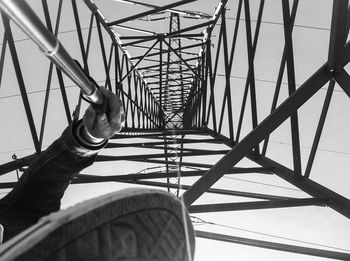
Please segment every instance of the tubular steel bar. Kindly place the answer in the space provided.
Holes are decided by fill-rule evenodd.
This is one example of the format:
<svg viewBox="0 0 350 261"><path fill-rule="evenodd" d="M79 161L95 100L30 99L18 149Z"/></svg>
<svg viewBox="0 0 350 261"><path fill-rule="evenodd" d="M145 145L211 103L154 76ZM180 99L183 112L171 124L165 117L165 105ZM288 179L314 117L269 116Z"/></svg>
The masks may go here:
<svg viewBox="0 0 350 261"><path fill-rule="evenodd" d="M95 104L103 104L103 96L97 89L95 85L84 73L57 39L44 25L28 4L23 0L19 1L5 0L0 0L0 8L35 42L43 53L59 68L83 91L85 97Z"/></svg>
<svg viewBox="0 0 350 261"><path fill-rule="evenodd" d="M291 245L271 242L240 237L208 232L196 230L196 236L198 237L226 242L246 245L276 250L289 252L301 254L308 255L323 257L332 259L345 260L350 260L350 254L346 253L317 249Z"/></svg>

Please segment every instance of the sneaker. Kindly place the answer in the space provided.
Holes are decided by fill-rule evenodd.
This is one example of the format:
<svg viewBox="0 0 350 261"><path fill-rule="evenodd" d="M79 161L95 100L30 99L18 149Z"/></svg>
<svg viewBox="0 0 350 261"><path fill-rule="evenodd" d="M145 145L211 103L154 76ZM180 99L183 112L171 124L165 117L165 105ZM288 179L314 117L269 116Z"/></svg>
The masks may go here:
<svg viewBox="0 0 350 261"><path fill-rule="evenodd" d="M195 241L193 227L188 214L180 200L166 192L162 191L146 189L126 189L83 202L67 209L52 214L43 218L35 225L3 244L0 248L0 260L6 261L13 260L35 260L66 261L71 260L78 261L87 260L101 261L105 260L124 261L193 261Z"/></svg>

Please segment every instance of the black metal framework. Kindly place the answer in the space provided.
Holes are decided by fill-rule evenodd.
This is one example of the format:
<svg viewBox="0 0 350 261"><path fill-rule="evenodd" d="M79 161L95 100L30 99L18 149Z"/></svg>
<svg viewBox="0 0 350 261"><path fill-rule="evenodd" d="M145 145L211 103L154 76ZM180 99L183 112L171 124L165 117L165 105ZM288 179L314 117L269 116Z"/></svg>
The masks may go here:
<svg viewBox="0 0 350 261"><path fill-rule="evenodd" d="M347 40L350 26L348 0L334 0L330 29L328 57L324 64L317 70L299 87L296 83L295 60L293 41L293 29L299 1L294 0L291 7L288 0L282 0L281 5L284 45L269 114L259 119L259 98L255 60L265 5L265 0L259 0L256 19L252 14L250 0L221 0L212 15L192 10L200 0L178 1L161 7L146 3L124 0L146 10L133 16L114 19L103 17L98 2L70 0L69 6L74 27L71 31L76 35L76 41L70 44L79 49L75 54L85 71L98 82L121 96L126 114L125 129L111 140L105 151L116 148L135 148L158 151L154 153L129 154L103 155L97 156L97 162L127 161L134 162L144 162L155 165L136 173L104 176L81 174L71 183L118 182L166 188L183 199L190 212L201 213L302 206L327 206L340 213L346 218L350 219L350 203L349 199L314 181L310 177L336 83L350 97L350 77L344 67L350 62L350 46ZM79 117L82 95L75 95L74 102L68 94L70 81L49 62L39 131L34 119L25 77L19 55L20 42L14 39L13 26L6 16L2 15L3 33L0 61L0 85L6 69L4 60L10 57L17 81L13 85L19 88L35 152L27 156L0 165L0 176L29 165L43 150L50 95L56 84L61 95L67 123L72 120L72 110L75 117ZM214 188L215 183L226 174L253 173L257 175L273 175L286 181L308 194L307 198L298 198L229 189ZM197 237L335 259L350 259L350 253L275 243L202 231L197 231ZM299 110L327 84L327 90L310 151L303 170L302 165ZM281 164L269 156L270 135L286 121L290 121L291 155L292 168ZM242 89L241 107L237 110L233 101L236 88L231 79L239 37L245 37L247 70ZM63 1L57 0L55 4L42 0L41 11L48 29L59 38L64 36L60 31ZM192 204L206 192L252 199L257 201L212 204ZM167 22L167 29L162 31L151 31L141 24L153 21ZM218 156L222 157L214 164L191 161L192 157ZM229 27L226 6L233 4L236 16L233 27ZM287 82L288 97L279 103L284 74ZM236 167L242 159L248 160L254 167ZM11 188L15 182L1 182L0 189ZM184 185L182 180L187 177L196 177L196 181ZM225 145L225 149L210 149L211 145ZM248 130L244 129L245 121L252 121ZM191 18L191 23L185 22L186 18ZM165 178L166 182L156 181ZM222 78L218 79L220 69Z"/></svg>

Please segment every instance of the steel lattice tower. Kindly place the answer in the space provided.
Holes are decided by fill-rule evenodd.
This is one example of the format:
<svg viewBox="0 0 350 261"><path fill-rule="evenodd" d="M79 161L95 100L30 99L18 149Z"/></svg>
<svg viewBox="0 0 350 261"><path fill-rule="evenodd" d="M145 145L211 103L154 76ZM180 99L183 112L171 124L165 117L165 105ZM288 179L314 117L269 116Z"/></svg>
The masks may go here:
<svg viewBox="0 0 350 261"><path fill-rule="evenodd" d="M131 184L164 188L182 198L196 222L201 222L200 215L215 212L226 213L230 212L314 206L321 208L326 206L346 219L350 219L350 202L348 198L312 178L313 169L335 89L347 99L350 95L350 78L346 67L350 60L350 47L347 41L350 25L348 0L333 0L330 12L331 21L327 33L327 52L322 54L322 65L311 69L299 85L296 80L295 21L300 7L299 0L279 2L281 34L273 41L279 61L277 67L267 68L268 58L261 55L266 47L259 49L260 37L271 38L263 26L263 16L268 4L264 1L234 0L221 0L212 13L201 7L208 6L208 1L198 0L177 1L160 6L154 5L147 1L140 2L128 0L120 1L120 10L112 9L113 4L100 1L51 1L43 0L39 3L31 3L49 30L63 42L69 52L98 83L120 95L126 115L125 127L109 143L96 159L96 163L113 168L117 163L128 162L131 172L119 174L117 166L113 175L80 174L72 181L72 185L105 182ZM45 148L46 141L52 140L55 135L75 117L81 117L82 107L86 106L72 82L50 62L36 53L36 66L29 65L25 48L34 49L30 42L6 16L2 13L0 68L0 94L8 87L18 90L16 104L24 108L20 120L27 124L21 129L28 130L32 151L3 161L0 170L3 177L0 187L5 193L14 186L17 178L13 174L28 166ZM197 237L295 253L344 260L350 260L350 254L344 251L296 245L197 230ZM252 175L269 183L272 177L283 181L304 194L299 197L259 190L241 190L236 187L217 186L227 175ZM270 140L281 128L290 141L291 153L284 155L271 152L276 145ZM304 124L311 119L315 121L309 152L304 152L302 145L304 132L309 133ZM207 194L229 197L231 201L219 203L197 203ZM256 75L259 70L273 72L274 80L262 80ZM54 106L61 108L59 116L49 115ZM237 64L237 56L244 60L244 64ZM263 91L263 84L270 84L268 91ZM13 97L11 91L0 97ZM132 10L133 15L126 15L126 10ZM312 109L306 106L318 102ZM234 75L238 70L244 77ZM164 28L153 26L159 22ZM322 89L326 94L319 98ZM65 120L58 124L58 117ZM41 89L35 85L39 80ZM2 105L3 113L7 108ZM16 152L15 147L9 154ZM235 15L232 19L227 14ZM266 63L260 61L262 56Z"/></svg>

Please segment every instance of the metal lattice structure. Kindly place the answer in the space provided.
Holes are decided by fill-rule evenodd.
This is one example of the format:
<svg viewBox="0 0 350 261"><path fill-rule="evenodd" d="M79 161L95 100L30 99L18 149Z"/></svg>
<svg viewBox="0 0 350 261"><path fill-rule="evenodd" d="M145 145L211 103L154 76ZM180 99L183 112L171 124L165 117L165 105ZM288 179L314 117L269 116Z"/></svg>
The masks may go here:
<svg viewBox="0 0 350 261"><path fill-rule="evenodd" d="M293 34L295 18L298 12L299 0L294 0L291 6L288 0L280 0L283 31L282 48L278 70L274 71L276 78L273 90L269 93L260 93L256 74L257 67L262 65L256 63L264 11L266 7L265 1L233 0L220 0L216 6L203 0L185 0L167 3L163 6L157 6L145 1L121 0L128 9L117 10L110 7L114 4L101 1L52 1L42 0L40 4L32 3L36 12L40 15L49 30L62 41L72 56L79 61L85 71L100 84L119 94L122 99L126 116L125 128L114 137L95 161L105 164L113 162L126 161L131 163L144 162L148 165L139 171L119 175L79 174L71 184L114 182L127 183L165 188L182 198L191 213L195 215L201 213L257 210L309 206L327 206L346 218L350 219L350 202L348 198L313 180L311 174L334 89L339 87L345 96L350 96L350 78L346 69L350 59L350 48L347 38L350 26L348 0L334 0L331 15L328 51L322 65L311 73L300 85L296 84L296 73ZM28 62L23 54L23 48L34 49L30 42L3 13L2 42L0 61L0 94L5 85L20 89L18 96L23 102L24 113L34 150L25 156L3 163L0 167L0 173L4 178L29 165L45 148L45 134L55 128L54 121L48 122L50 98L61 102L58 106L63 109L65 121L58 132L75 117L79 117L82 105L81 96L67 77L45 58L36 58L42 73L32 80L33 61ZM241 191L236 188L222 189L214 185L226 175L243 173L280 178L307 194L302 197L292 197L252 191ZM345 260L350 259L350 253L286 244L196 230L198 237L322 257ZM319 104L318 118L309 154L304 157L301 146L300 112L322 89L327 89L323 102ZM287 155L289 164L270 156L271 134L283 127L291 141L292 154ZM231 203L193 204L198 198L209 193L231 196ZM33 107L33 101L29 98L35 92L40 92L41 110ZM232 81L232 71L238 68L247 76L239 79L239 83ZM269 111L262 112L258 105L266 102L266 95L270 95ZM9 189L15 184L15 180L3 181L0 185L0 189ZM245 64L235 65L237 55L245 56ZM212 14L200 9L201 5L214 7ZM196 157L203 158L213 158L216 162L192 160ZM236 53L243 41L246 53ZM43 91L37 91L33 85L38 80ZM227 12L235 13L235 19L227 19ZM161 23L163 27L150 30L155 23ZM125 148L138 148L138 153L131 153ZM106 153L114 149L123 149L120 153ZM242 160L250 163L243 167L238 166ZM288 93L282 98L283 86ZM251 5L257 6L253 14ZM68 20L75 23L64 24ZM61 24L69 27L61 29Z"/></svg>

